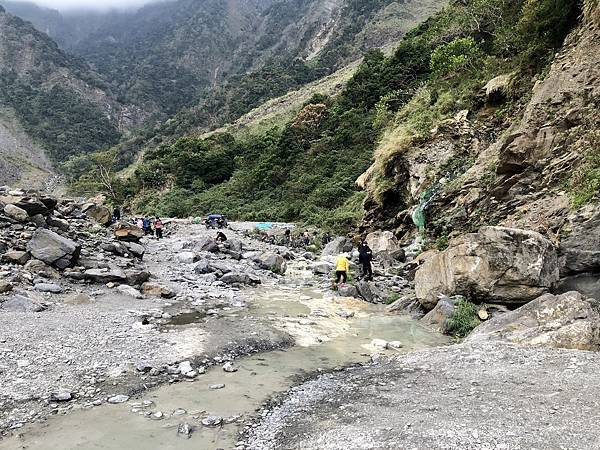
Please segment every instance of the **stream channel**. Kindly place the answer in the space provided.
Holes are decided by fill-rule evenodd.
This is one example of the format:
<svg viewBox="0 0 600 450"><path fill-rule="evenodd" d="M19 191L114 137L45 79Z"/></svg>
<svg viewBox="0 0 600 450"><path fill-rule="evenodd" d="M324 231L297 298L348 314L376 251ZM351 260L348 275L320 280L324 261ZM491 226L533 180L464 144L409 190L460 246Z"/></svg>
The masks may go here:
<svg viewBox="0 0 600 450"><path fill-rule="evenodd" d="M169 384L147 392L122 404L101 406L86 410L76 410L64 416L55 416L45 422L27 426L17 435L0 442L0 450L15 449L48 450L101 449L105 450L140 449L228 449L236 447L240 432L266 401L286 391L303 378L318 372L369 361L373 353L393 354L446 344L446 338L429 330L410 317L389 313L385 305L374 305L354 299L336 297L326 288L307 281L313 274L291 267L283 283L245 290L243 294L250 299L249 313L264 319L264 323L288 333L294 337L296 345L288 349L256 354L238 359L234 362L238 372L225 373L220 365L214 366L194 381ZM402 342L402 348L385 350L371 346L373 339ZM202 426L201 420L211 415L222 416L225 424L214 428ZM202 317L176 322L171 327L202 327ZM189 439L178 436L178 426L182 423L193 425L194 431ZM133 412L135 404L151 401L150 407ZM159 411L165 415L161 420L153 420L147 415ZM217 384L225 384L225 388L213 390L208 387ZM240 312L233 309L222 314L235 316ZM340 311L352 317L341 317Z"/></svg>

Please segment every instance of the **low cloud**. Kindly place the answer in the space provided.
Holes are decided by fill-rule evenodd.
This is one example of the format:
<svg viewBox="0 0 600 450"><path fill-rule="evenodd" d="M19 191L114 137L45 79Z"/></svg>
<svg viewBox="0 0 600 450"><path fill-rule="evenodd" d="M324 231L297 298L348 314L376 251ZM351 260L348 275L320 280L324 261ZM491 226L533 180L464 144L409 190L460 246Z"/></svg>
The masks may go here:
<svg viewBox="0 0 600 450"><path fill-rule="evenodd" d="M131 9L136 9L147 4L156 2L158 0L33 0L32 2L40 6L55 9L62 11L77 10L93 10L102 11L114 9L124 10ZM25 2L31 2L31 0L22 0Z"/></svg>

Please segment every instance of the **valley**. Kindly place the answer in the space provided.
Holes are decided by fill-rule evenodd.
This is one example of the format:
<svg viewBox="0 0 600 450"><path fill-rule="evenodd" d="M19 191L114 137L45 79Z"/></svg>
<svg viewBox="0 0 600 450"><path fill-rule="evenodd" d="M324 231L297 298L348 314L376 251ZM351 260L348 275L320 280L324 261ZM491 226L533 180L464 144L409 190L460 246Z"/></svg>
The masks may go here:
<svg viewBox="0 0 600 450"><path fill-rule="evenodd" d="M596 449L600 339L600 3L596 0L565 2L554 0L300 0L176 0L115 8L74 9L0 0L0 449L348 449Z"/></svg>

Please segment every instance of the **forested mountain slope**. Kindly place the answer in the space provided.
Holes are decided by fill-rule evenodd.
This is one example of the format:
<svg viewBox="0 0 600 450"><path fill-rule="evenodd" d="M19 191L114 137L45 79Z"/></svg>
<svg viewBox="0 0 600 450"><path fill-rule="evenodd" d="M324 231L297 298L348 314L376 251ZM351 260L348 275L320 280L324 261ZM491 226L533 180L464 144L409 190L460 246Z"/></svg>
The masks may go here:
<svg viewBox="0 0 600 450"><path fill-rule="evenodd" d="M112 97L108 88L102 81L84 62L69 56L59 49L50 38L22 20L7 13L0 6L0 107L4 111L0 119L3 130L3 137L0 149L3 165L14 169L2 172L9 182L21 171L26 169L27 163L37 167L42 160L44 170L48 169L47 156L58 164L70 155L92 151L113 145L119 141L121 133L130 123L127 110ZM42 149L47 155L38 154Z"/></svg>
<svg viewBox="0 0 600 450"><path fill-rule="evenodd" d="M366 2L351 0L229 0L178 0L150 4L136 11L99 13L78 11L63 14L30 5L9 3L10 9L30 21L42 31L47 31L63 48L80 56L93 65L125 102L138 105L158 118L171 116L187 106L198 106L185 119L200 125L222 124L225 119L233 120L262 102L326 75L358 58L368 49L395 42L408 30L445 4L447 0L381 0ZM195 120L191 119L200 109L202 117Z"/></svg>
<svg viewBox="0 0 600 450"><path fill-rule="evenodd" d="M566 3L555 0L471 0L455 2L408 34L390 58L377 51L370 52L344 90L333 98L315 95L289 123L252 137L240 133L211 135L208 139L189 137L147 153L125 190L137 195L137 205L150 211L177 215L200 214L216 209L240 218L298 220L335 227L356 226L363 220L363 198L366 215L364 226L384 226L406 236L414 234L416 220L434 241L471 224L488 222L501 212L510 212L511 202L496 195L526 188L541 174L540 169L515 172L520 157L514 156L509 164L487 156L498 148L510 148L514 142L528 142L527 148L544 137L536 129L550 130L544 120L535 120L524 138L507 130L523 116L526 124L535 117L552 117L552 96L561 92L556 82L544 102L538 102L535 87L543 84L557 52L571 53L573 43L590 23L583 20L583 3ZM594 157L583 154L563 166L577 171L577 178L570 180L564 169L551 176L556 188L568 186L574 195L565 195L567 209L594 199L587 180L597 169ZM567 120L597 130L597 120L586 106L580 113ZM588 91L597 88L597 78L587 73L588 86L573 86L584 104L589 105ZM551 133L572 126L565 122ZM360 176L359 185L365 192L358 192L354 183ZM475 214L478 220L460 221ZM574 140L580 128L572 128ZM550 136L547 149L554 148ZM449 203L456 208L450 216Z"/></svg>

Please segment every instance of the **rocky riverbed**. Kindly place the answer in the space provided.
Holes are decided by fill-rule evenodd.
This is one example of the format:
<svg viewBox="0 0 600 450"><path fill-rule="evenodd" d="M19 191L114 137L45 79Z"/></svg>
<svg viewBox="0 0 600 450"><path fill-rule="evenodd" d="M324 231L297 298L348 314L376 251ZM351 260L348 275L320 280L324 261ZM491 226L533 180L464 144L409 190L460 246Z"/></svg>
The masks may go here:
<svg viewBox="0 0 600 450"><path fill-rule="evenodd" d="M234 447L257 408L311 374L369 361L373 355L390 354L447 343L445 338L406 316L401 317L384 306L357 298L340 296L330 289L331 259L316 260L313 254L258 241L247 234L253 224L234 224L225 243L214 242L215 231L183 222L168 224L168 239L132 236L136 231L120 224L106 229L106 208L63 201L41 213L36 219L16 204L42 202L38 197L29 198L17 192L4 197L5 201L3 275L6 291L0 299L0 427L3 437L0 448L133 448L143 442L143 448L185 448L177 436L191 437L188 445L195 448ZM400 292L408 283L382 269L371 289L377 293L393 287ZM50 236L41 253L35 246L35 237L45 232ZM47 255L56 246L66 249L54 261ZM341 251L346 242L340 241L329 246L331 254ZM128 240L116 240L112 232L123 231ZM52 225L57 218L63 221L61 229Z"/></svg>
<svg viewBox="0 0 600 450"><path fill-rule="evenodd" d="M110 224L110 212L98 202L80 202L15 191L0 194L0 275L0 449L185 448L290 449L398 448L435 449L598 448L600 434L595 431L599 359L595 351L600 344L599 303L581 293L554 291L559 272L555 250L539 236L519 230L490 228L452 243L446 252L414 255L387 232L372 233L367 239L376 256L375 281L354 280L338 292L332 291L330 276L337 253L351 253L353 275L357 275L356 258L349 239L337 237L318 253L275 245L276 239L259 239L250 232L256 224L234 223L226 242L215 242L215 231L183 221L167 221L166 240L147 236L125 222ZM448 321L459 308L461 289L467 286L501 304L478 306L489 316L463 344L449 346L449 339L433 329L447 330ZM505 304L551 291L509 312ZM472 269L474 260L486 263L487 271ZM530 264L544 254L543 265ZM276 232L290 225L275 225Z"/></svg>

